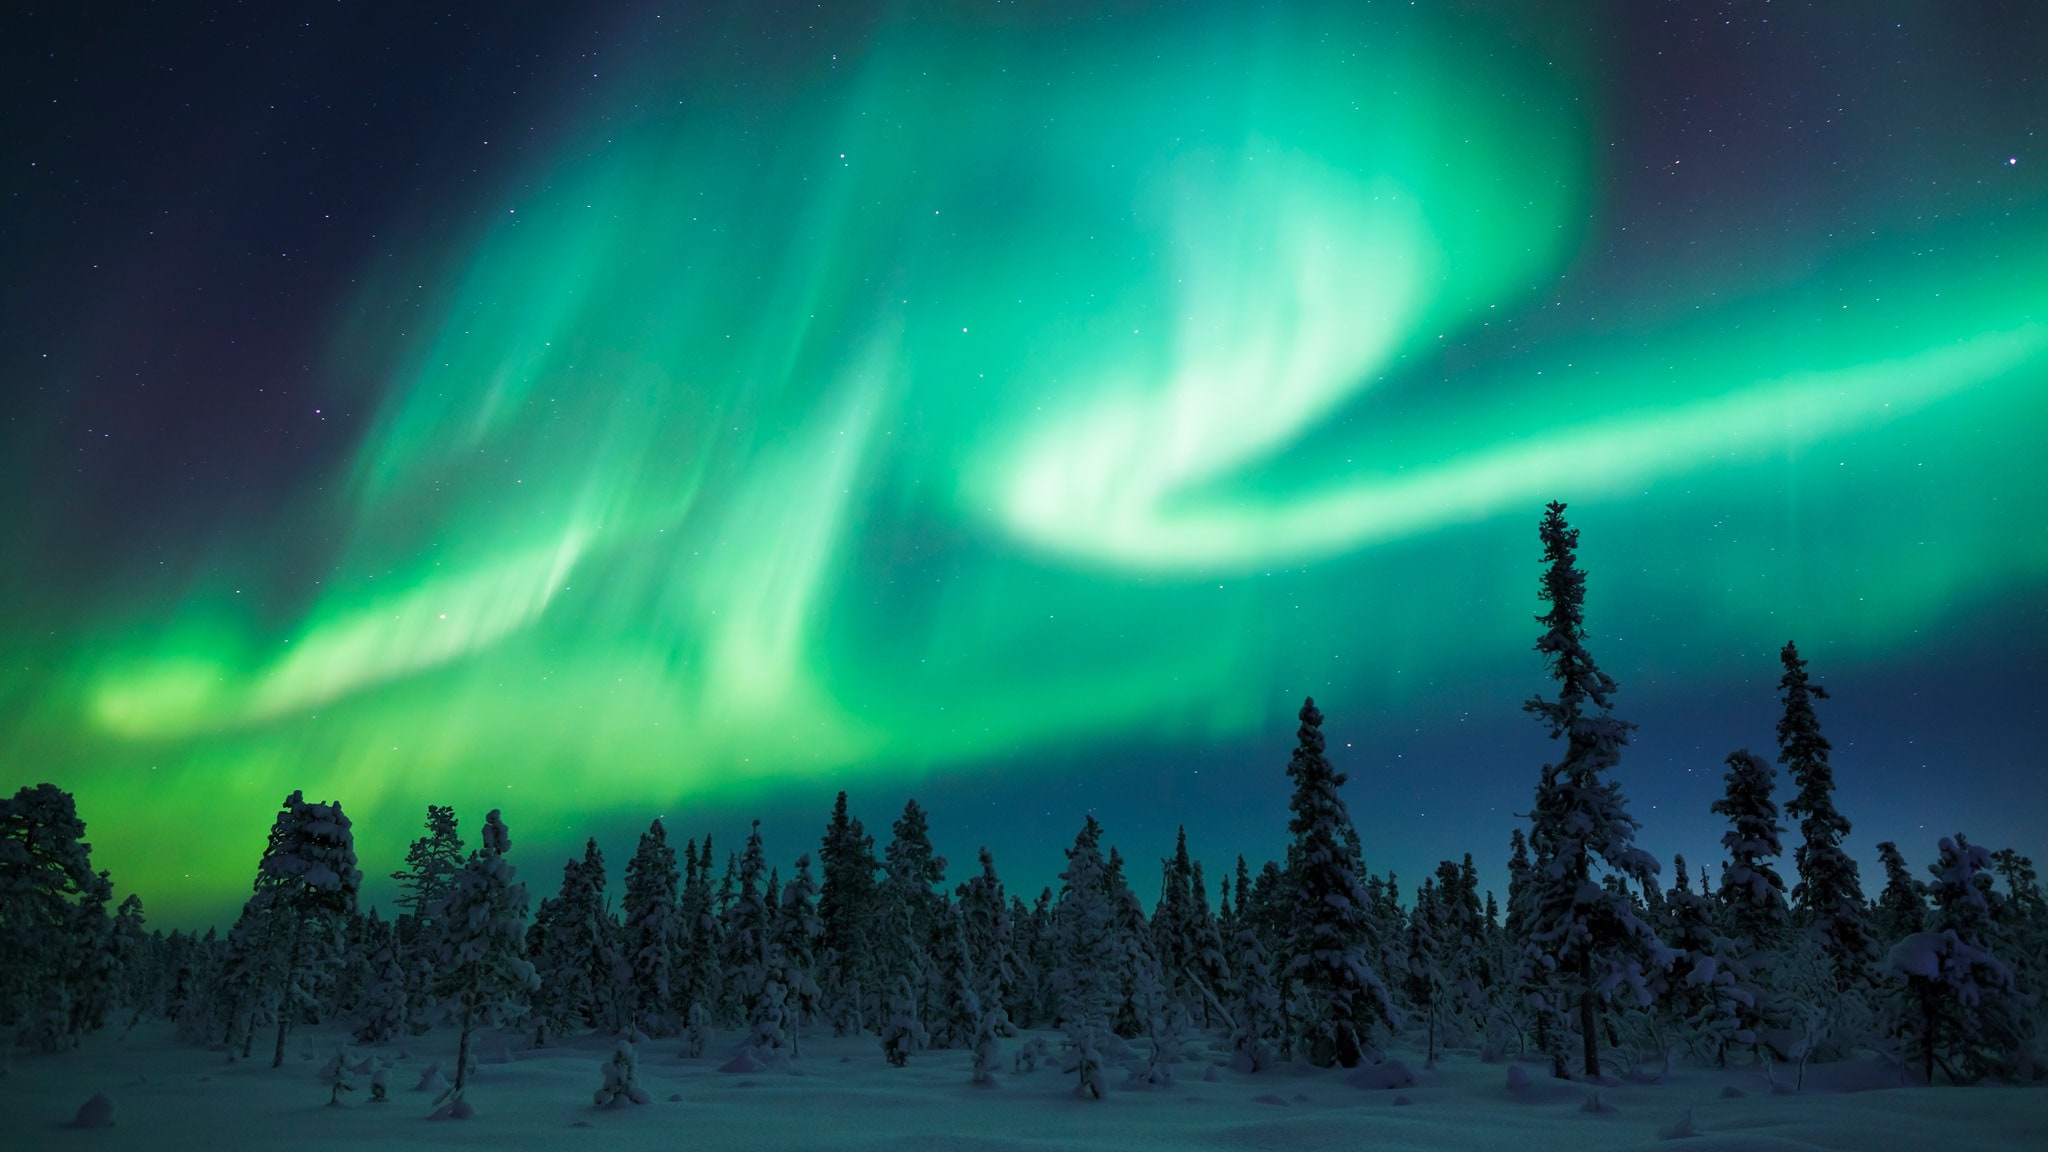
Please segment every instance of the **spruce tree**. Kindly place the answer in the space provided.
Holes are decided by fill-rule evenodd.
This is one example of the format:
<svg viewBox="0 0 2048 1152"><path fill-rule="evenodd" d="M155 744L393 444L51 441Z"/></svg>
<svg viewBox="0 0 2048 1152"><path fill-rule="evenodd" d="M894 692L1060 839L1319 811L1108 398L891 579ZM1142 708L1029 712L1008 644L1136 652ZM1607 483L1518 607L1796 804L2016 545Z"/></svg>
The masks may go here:
<svg viewBox="0 0 2048 1152"><path fill-rule="evenodd" d="M1012 1003L1017 977L1015 926L991 853L985 846L979 850L980 873L957 886L957 910L977 978L976 990L979 1004L984 1008Z"/></svg>
<svg viewBox="0 0 2048 1152"><path fill-rule="evenodd" d="M1712 812L1729 817L1731 828L1721 837L1730 859L1723 865L1718 897L1720 926L1728 938L1718 941L1720 963L1748 999L1738 1009L1740 1040L1751 1041L1766 1022L1783 1016L1777 972L1790 931L1790 911L1784 895L1784 883L1771 862L1782 853L1778 808L1771 797L1775 773L1760 757L1740 749L1726 757L1725 795L1711 805Z"/></svg>
<svg viewBox="0 0 2048 1152"><path fill-rule="evenodd" d="M475 1029L513 1023L525 1013L524 997L539 987L534 968L523 956L528 900L527 888L516 880L516 870L505 858L512 844L498 809L488 812L478 846L430 913L446 930L437 934L436 992L460 1028L454 1081L448 1092L453 1116L468 1116L469 1107L464 1099Z"/></svg>
<svg viewBox="0 0 2048 1152"><path fill-rule="evenodd" d="M405 1035L410 1031L411 1018L407 979L403 951L394 926L383 922L373 907L360 940L367 969L363 993L355 1012L355 1040L367 1044L379 1044Z"/></svg>
<svg viewBox="0 0 2048 1152"><path fill-rule="evenodd" d="M265 923L265 946L274 951L262 966L267 978L256 992L268 1002L268 1012L278 1025L272 1067L281 1066L290 1026L313 1007L320 984L337 964L346 918L353 913L362 876L356 865L351 824L338 803L309 802L296 790L286 800L275 821L248 911Z"/></svg>
<svg viewBox="0 0 2048 1152"><path fill-rule="evenodd" d="M1557 1019L1575 1007L1586 1075L1599 1076L1599 1007L1623 995L1643 1006L1652 1000L1645 967L1664 959L1664 949L1627 899L1594 878L1601 867L1648 889L1658 870L1657 862L1633 843L1639 823L1631 816L1619 784L1605 775L1616 766L1633 725L1611 715L1615 682L1599 668L1584 643L1584 575L1576 563L1578 532L1564 520L1564 503L1550 503L1539 532L1544 546L1541 597L1550 610L1538 618L1545 628L1536 645L1559 689L1555 700L1537 695L1524 704L1566 748L1559 763L1544 766L1532 809L1530 843L1535 856L1529 876L1529 953L1523 970L1535 988L1538 1015ZM1552 1046L1552 1074L1565 1075L1561 1047Z"/></svg>
<svg viewBox="0 0 2048 1152"><path fill-rule="evenodd" d="M919 1002L919 1017L929 1020L933 1007L928 998L934 994L933 980L940 943L939 931L948 909L943 887L948 861L936 854L929 839L927 814L913 798L892 826L893 837L885 852L886 875L874 938L879 962L892 976L905 978Z"/></svg>
<svg viewBox="0 0 2048 1152"><path fill-rule="evenodd" d="M1414 907L1408 914L1404 940L1403 991L1410 1006L1422 1014L1426 1024L1425 1067L1435 1068L1441 1037L1439 1023L1444 1013L1451 982L1447 975L1452 931L1435 878L1426 878L1418 891Z"/></svg>
<svg viewBox="0 0 2048 1152"><path fill-rule="evenodd" d="M665 1037L675 1033L670 963L673 941L677 931L678 874L674 851L668 844L663 823L657 818L642 836L626 870L623 910L629 975L626 988L626 1015L646 1036Z"/></svg>
<svg viewBox="0 0 2048 1152"><path fill-rule="evenodd" d="M1874 918L1884 940L1889 944L1922 929L1927 915L1926 891L1923 885L1912 877L1905 860L1894 842L1886 841L1877 845L1880 862L1886 876L1886 883L1879 896Z"/></svg>
<svg viewBox="0 0 2048 1152"><path fill-rule="evenodd" d="M92 870L89 845L82 840L86 824L77 817L74 797L50 783L21 787L11 798L0 800L0 1024L6 1031L0 1042L11 1044L18 1029L46 1049L78 1041L70 1027L72 1003L90 990L73 986L71 973L101 934L112 889L107 873Z"/></svg>
<svg viewBox="0 0 2048 1152"><path fill-rule="evenodd" d="M725 923L723 946L724 982L733 998L739 1021L758 1031L762 1024L780 1025L781 1006L768 992L777 969L774 938L775 918L765 892L767 868L759 821L755 820L738 865L736 879L737 894Z"/></svg>
<svg viewBox="0 0 2048 1152"><path fill-rule="evenodd" d="M1120 959L1109 892L1110 874L1100 850L1101 826L1090 814L1068 853L1058 903L1054 912L1057 965L1052 978L1059 1004L1056 1024L1066 1032L1066 1056L1062 1070L1077 1074L1077 1093L1086 1098L1101 1099L1105 1089L1101 1044L1111 1024L1117 992L1114 982Z"/></svg>
<svg viewBox="0 0 2048 1152"><path fill-rule="evenodd" d="M691 1055L699 1055L713 1016L723 998L723 926L718 915L712 883L712 842L708 834L701 847L692 852L694 841L686 845L686 876L680 904L680 919L685 937L682 953L681 986L677 997L690 1038Z"/></svg>
<svg viewBox="0 0 2048 1152"><path fill-rule="evenodd" d="M1990 852L1959 835L1940 839L1938 861L1930 866L1932 905L1924 930L1906 936L1889 951L1887 966L1903 985L1894 1010L1894 1031L1920 1063L1925 1082L1931 1084L1938 1068L1955 1082L1973 1082L1991 1073L2009 1079L2031 1078L2031 1023L2025 1011L2026 998L2016 986L2011 968L1992 949L1999 898L1984 875L1991 863Z"/></svg>
<svg viewBox="0 0 2048 1152"><path fill-rule="evenodd" d="M782 890L775 936L778 967L777 979L785 991L784 1000L788 1037L793 1055L801 1056L799 1029L803 1021L815 1015L821 1007L822 994L816 978L818 948L824 932L815 904L817 886L812 877L810 855L799 856L791 881Z"/></svg>
<svg viewBox="0 0 2048 1152"><path fill-rule="evenodd" d="M1204 1026L1217 1026L1228 1023L1228 1012L1224 1002L1232 984L1232 972L1223 929L1209 908L1202 866L1198 860L1191 867L1193 906L1189 966L1184 973L1193 994L1192 1003Z"/></svg>
<svg viewBox="0 0 2048 1152"><path fill-rule="evenodd" d="M1323 716L1309 697L1300 709L1297 745L1286 772L1292 783L1289 856L1295 867L1289 947L1291 983L1303 993L1311 1016L1300 1023L1310 1061L1318 1066L1356 1067L1370 1048L1370 1032L1376 1022L1394 1026L1395 1016L1388 991L1367 956L1379 945L1369 934L1367 899L1344 843L1352 822L1339 790L1347 779L1324 756Z"/></svg>
<svg viewBox="0 0 2048 1152"><path fill-rule="evenodd" d="M390 875L400 889L398 904L410 913L410 922L405 930L408 940L425 928L429 911L445 894L464 861L464 845L459 835L458 821L451 806L429 805L425 822L426 834L414 840L408 849L405 868Z"/></svg>
<svg viewBox="0 0 2048 1152"><path fill-rule="evenodd" d="M1711 805L1712 812L1729 817L1731 827L1721 839L1730 856L1723 870L1719 898L1726 928L1755 952L1769 951L1780 946L1789 927L1789 910L1784 893L1784 884L1772 861L1782 853L1778 808L1772 797L1775 773L1761 758L1743 749L1726 757L1725 795Z"/></svg>
<svg viewBox="0 0 2048 1152"><path fill-rule="evenodd" d="M875 975L871 934L877 906L876 876L880 866L874 854L874 842L859 820L849 815L846 792L839 792L821 844L819 859L821 870L818 911L822 927L823 975L820 983L829 1002L835 1034L860 1031L867 1025L867 1001L879 998L883 990Z"/></svg>
<svg viewBox="0 0 2048 1152"><path fill-rule="evenodd" d="M1801 841L1794 854L1797 881L1791 895L1801 921L1826 951L1835 968L1837 988L1845 990L1862 981L1878 950L1871 933L1856 862L1841 847L1851 830L1850 822L1835 809L1829 741L1823 736L1813 702L1830 698L1824 686L1812 683L1794 643L1788 642L1780 652L1784 672L1779 683L1783 712L1777 726L1779 757L1798 792L1785 805L1786 816L1799 821Z"/></svg>

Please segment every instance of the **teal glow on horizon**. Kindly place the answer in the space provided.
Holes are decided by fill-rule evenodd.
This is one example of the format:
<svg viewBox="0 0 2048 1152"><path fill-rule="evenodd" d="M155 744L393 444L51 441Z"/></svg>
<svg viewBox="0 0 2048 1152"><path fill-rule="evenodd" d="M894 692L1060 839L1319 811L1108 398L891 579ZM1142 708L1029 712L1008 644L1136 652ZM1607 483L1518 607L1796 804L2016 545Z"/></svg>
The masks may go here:
<svg viewBox="0 0 2048 1152"><path fill-rule="evenodd" d="M1674 268L1665 298L1567 317L1563 294L1604 241L1605 110L1594 78L1511 40L1409 17L1290 20L1223 11L1049 27L900 22L786 90L735 105L716 74L674 76L655 58L626 65L556 127L547 159L483 200L466 243L411 251L371 271L333 342L337 360L377 365L375 415L345 471L307 482L298 509L337 543L318 581L273 567L246 530L219 537L218 579L74 637L24 730L93 764L80 803L107 844L145 844L151 821L216 814L226 833L153 885L182 893L240 885L278 795L341 797L389 858L425 803L542 804L564 823L626 805L763 795L793 780L927 772L1103 737L1239 739L1299 702L1282 694L1311 667L1337 697L1452 709L1416 687L1529 661L1536 521L1545 500L1571 501L1596 584L1593 619L1666 640L1672 667L1688 667L1683 641L1710 631L1778 642L1787 615L1849 656L1881 656L1942 613L1984 604L2048 576L2048 476L2039 458L1983 458L1981 429L2040 426L2048 408L2048 207L1991 231L1997 208L1821 245L1819 258L1755 251L1747 283L1698 285ZM1939 472L1951 515L1904 538L1884 492L1911 472ZM1743 512L1766 538L1735 549L1698 531L1721 510ZM430 304L396 317L388 302L417 285Z"/></svg>

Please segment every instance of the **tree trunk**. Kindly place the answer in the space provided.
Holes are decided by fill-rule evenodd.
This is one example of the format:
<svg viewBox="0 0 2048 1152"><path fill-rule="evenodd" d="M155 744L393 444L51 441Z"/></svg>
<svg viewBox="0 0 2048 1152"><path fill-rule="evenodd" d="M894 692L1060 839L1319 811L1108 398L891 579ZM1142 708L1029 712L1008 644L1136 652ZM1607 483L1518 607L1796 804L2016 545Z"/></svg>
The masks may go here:
<svg viewBox="0 0 2048 1152"><path fill-rule="evenodd" d="M457 1069L451 1100L461 1100L466 1083L466 1078L470 1060L470 1053L473 1025L473 1009L466 1005L464 1009L462 1028L459 1041Z"/></svg>
<svg viewBox="0 0 2048 1152"><path fill-rule="evenodd" d="M284 1057L286 1041L291 1017L292 993L298 968L299 954L303 931L303 917L295 913L293 933L289 947L284 978L280 995L278 1028L272 1068L280 1067Z"/></svg>
<svg viewBox="0 0 2048 1152"><path fill-rule="evenodd" d="M1936 1028L1938 1017L1931 987L1923 983L1921 998L1923 1010L1923 1054L1924 1078L1926 1085L1931 1087L1934 1082Z"/></svg>
<svg viewBox="0 0 2048 1152"><path fill-rule="evenodd" d="M1595 999L1592 987L1590 952L1582 952L1579 961L1579 974L1581 986L1580 1003L1581 1026L1585 1072L1589 1078L1596 1078L1600 1075L1595 1012Z"/></svg>

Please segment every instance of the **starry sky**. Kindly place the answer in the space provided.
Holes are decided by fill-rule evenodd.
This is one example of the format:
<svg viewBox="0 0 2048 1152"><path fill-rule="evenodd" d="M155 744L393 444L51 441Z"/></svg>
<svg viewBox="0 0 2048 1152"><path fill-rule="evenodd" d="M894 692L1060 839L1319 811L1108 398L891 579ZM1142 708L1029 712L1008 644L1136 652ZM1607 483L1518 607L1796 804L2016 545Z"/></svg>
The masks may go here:
<svg viewBox="0 0 2048 1152"><path fill-rule="evenodd" d="M1545 686L1534 644L1541 505L1562 498L1583 535L1591 645L1641 730L1618 771L1653 851L1716 859L1721 760L1737 746L1772 752L1778 646L1795 638L1835 697L1821 712L1866 878L1883 838L1923 865L1941 833L2048 855L2042 695L2048 661L2048 20L2029 6L1658 4L1051 3L13 5L0 21L0 526L0 787L50 780L77 792L96 857L167 926L213 921L238 904L280 798L294 787L347 806L371 876L395 867L428 802L503 808L535 877L592 833L620 860L649 817L732 846L755 815L782 863L813 847L836 789L878 831L916 794L957 874L986 843L1015 890L1050 882L1085 811L1134 862L1165 854L1179 822L1211 869L1280 852L1295 707L1317 696L1373 868L1413 877L1466 850L1498 888L1509 830L1551 748L1518 702Z"/></svg>

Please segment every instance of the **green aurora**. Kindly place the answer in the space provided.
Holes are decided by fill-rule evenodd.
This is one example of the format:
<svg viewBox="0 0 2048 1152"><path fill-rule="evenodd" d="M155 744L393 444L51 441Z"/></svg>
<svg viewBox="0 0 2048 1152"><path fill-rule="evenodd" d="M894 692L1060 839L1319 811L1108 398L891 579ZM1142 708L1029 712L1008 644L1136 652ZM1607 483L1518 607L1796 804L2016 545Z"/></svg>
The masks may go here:
<svg viewBox="0 0 2048 1152"><path fill-rule="evenodd" d="M704 800L738 804L793 786L825 806L829 792L1092 740L1240 741L1286 714L1309 666L1336 699L1455 711L1440 688L1518 661L1533 690L1534 525L1543 500L1571 500L1605 608L1682 673L1688 639L1714 632L1771 644L1792 616L1843 659L1878 659L1927 629L2048 578L2048 464L2020 446L2048 411L2048 206L1983 191L1973 210L1746 254L1741 276L1670 273L1664 290L1588 308L1572 279L1605 241L1608 96L1587 64L1512 36L1408 17L1283 17L1232 7L1073 25L890 20L836 61L810 63L742 101L715 62L684 70L652 51L561 114L546 155L480 206L468 239L369 267L327 353L375 402L344 472L302 480L289 514L334 542L317 579L268 561L262 524L218 531L205 582L108 609L58 640L59 673L8 693L29 703L4 740L78 790L104 865L176 908L240 889L278 798L294 787L346 800L373 860L395 860L424 803L543 805L555 840L598 813ZM148 861L166 822L213 829L172 867ZM1699 523L1742 509L1763 538L1702 539Z"/></svg>

